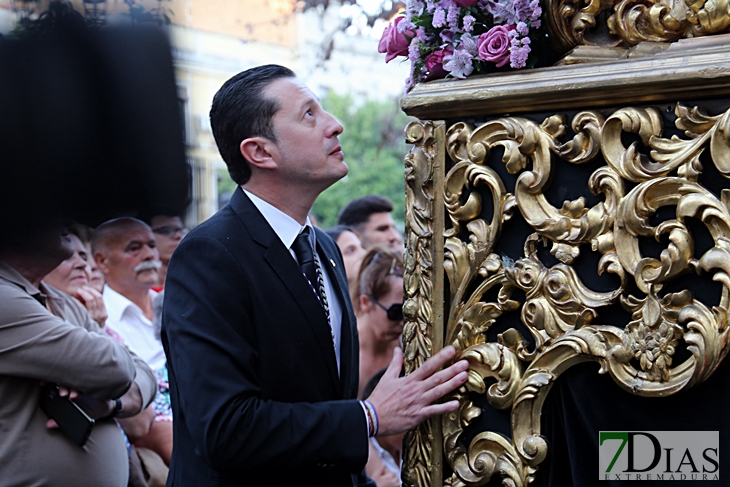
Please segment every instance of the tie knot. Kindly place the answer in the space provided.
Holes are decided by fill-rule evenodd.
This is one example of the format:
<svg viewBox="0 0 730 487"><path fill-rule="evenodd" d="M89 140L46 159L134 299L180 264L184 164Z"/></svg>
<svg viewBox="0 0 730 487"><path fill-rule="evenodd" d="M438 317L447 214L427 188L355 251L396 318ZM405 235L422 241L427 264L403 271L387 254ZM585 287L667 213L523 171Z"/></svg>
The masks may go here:
<svg viewBox="0 0 730 487"><path fill-rule="evenodd" d="M305 226L292 245L292 249L296 256L300 266L314 262L314 254L310 239L311 231L310 226Z"/></svg>

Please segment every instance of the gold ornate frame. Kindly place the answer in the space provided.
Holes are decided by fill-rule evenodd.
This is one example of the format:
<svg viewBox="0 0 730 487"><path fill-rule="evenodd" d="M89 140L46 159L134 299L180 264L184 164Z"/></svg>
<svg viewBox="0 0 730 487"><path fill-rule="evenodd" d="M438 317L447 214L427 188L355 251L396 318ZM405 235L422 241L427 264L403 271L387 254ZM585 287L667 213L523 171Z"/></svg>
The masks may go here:
<svg viewBox="0 0 730 487"><path fill-rule="evenodd" d="M483 485L498 474L506 485L523 486L533 481L549 447L540 431L540 414L546 395L561 373L578 362L595 361L624 391L643 396L665 396L705 381L729 351L728 316L730 293L730 188L713 193L701 181L710 163L730 186L730 109L716 113L717 103L705 100L730 100L730 35L682 40L659 48L638 44L633 52L651 53L640 57L576 64L455 81L440 81L417 86L401 103L406 113L420 118L406 127L406 139L413 146L405 161L406 187L406 254L404 347L408 374L444 345L452 344L470 364L468 383L452 395L462 403L458 412L425 423L405 436L404 485L424 487ZM587 189L600 200L590 207L584 198L564 201L561 207L552 206L545 194L557 169L556 160L575 165L603 161L591 175ZM470 398L474 393L485 396L492 407L510 410L512 438L488 431L479 432L467 446L462 439L464 428L483 412ZM581 279L572 265L586 248L602 254L596 272L616 275L621 285L607 292L593 291ZM524 242L524 256L514 262L494 252L495 245L518 211L534 232ZM720 302L706 303L690 289L664 293L665 286L690 273L722 284ZM497 341L487 341L486 332L506 313L518 313L531 341L513 327L500 334ZM623 328L602 323L602 309L618 303L632 314ZM701 222L712 237L712 247L698 254L692 230L686 223L691 219ZM623 44L658 39L647 34L648 24L639 22L645 35L624 26ZM641 255L640 239L653 239L665 246L658 257ZM675 40L696 33L697 25L688 17L674 28L683 34L660 39ZM633 6L636 16L658 8L660 22L672 22L659 2L649 9L645 2ZM546 244L558 263L549 267L539 258L537 249ZM674 207L674 217L655 224L652 219L660 207ZM501 163L517 181L509 189L495 169ZM667 127L660 111L670 105L674 112L674 127ZM680 343L691 353L678 365L672 360ZM630 18L626 0L611 18ZM492 217L484 217L485 193L491 199ZM576 45L577 30L560 42ZM452 475L444 479L444 461ZM487 388L485 378L497 380ZM665 136L670 129L681 135ZM535 122L539 112L549 113Z"/></svg>

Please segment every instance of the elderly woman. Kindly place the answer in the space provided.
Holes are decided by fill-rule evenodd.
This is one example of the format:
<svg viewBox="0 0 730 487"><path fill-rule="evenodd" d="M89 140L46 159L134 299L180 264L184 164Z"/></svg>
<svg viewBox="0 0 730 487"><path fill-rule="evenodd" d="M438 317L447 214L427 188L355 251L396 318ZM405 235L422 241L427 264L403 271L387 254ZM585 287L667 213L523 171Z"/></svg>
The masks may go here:
<svg viewBox="0 0 730 487"><path fill-rule="evenodd" d="M90 281L92 268L95 264L93 256L90 252L89 239L89 229L80 225L72 225L68 226L69 237L73 246L74 252L72 256L65 260L57 267L43 278L43 281L75 298L85 306L90 315L99 325L103 327L107 318L107 313L101 292L90 285Z"/></svg>
<svg viewBox="0 0 730 487"><path fill-rule="evenodd" d="M360 383L358 393L360 397L367 380L381 369L387 367L392 359L394 348L400 344L403 325L402 303L403 299L403 264L401 254L382 248L374 248L367 252L362 263L356 288L351 290L357 318L360 347Z"/></svg>

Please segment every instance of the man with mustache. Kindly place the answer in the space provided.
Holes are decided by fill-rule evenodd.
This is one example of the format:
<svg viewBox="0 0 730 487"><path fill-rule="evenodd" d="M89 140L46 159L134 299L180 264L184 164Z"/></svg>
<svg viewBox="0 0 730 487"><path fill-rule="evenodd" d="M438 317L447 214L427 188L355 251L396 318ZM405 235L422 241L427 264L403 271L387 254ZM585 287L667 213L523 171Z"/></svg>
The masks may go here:
<svg viewBox="0 0 730 487"><path fill-rule="evenodd" d="M129 474L128 455L124 440L114 419L134 417L151 402L156 390L154 375L144 363L104 333L78 301L42 281L44 277L77 250L61 222L49 217L49 221L37 220L22 228L11 227L0 244L0 365L0 486L58 485L101 485L113 487L127 487ZM41 380L61 385L60 395L67 396L96 420L85 446L81 448L63 433L40 407Z"/></svg>
<svg viewBox="0 0 730 487"><path fill-rule="evenodd" d="M104 223L97 228L92 241L95 259L107 282L103 295L108 314L107 325L120 335L129 348L147 362L153 370L160 370L165 364L165 357L161 343L155 335L153 323L153 298L157 295L151 288L158 283L158 270L161 264L155 237L150 227L143 222L132 218L118 218Z"/></svg>
<svg viewBox="0 0 730 487"><path fill-rule="evenodd" d="M108 314L106 326L119 335L127 346L147 363L157 375L159 388L154 402L155 420L146 436L137 440L134 444L150 449L159 455L167 465L170 461L172 446L172 420L167 389L167 375L165 354L153 323L154 313L153 301L157 293L151 289L159 280L158 272L161 265L155 237L150 227L140 220L125 217L108 221L96 228L92 241L95 261L107 279L103 295Z"/></svg>

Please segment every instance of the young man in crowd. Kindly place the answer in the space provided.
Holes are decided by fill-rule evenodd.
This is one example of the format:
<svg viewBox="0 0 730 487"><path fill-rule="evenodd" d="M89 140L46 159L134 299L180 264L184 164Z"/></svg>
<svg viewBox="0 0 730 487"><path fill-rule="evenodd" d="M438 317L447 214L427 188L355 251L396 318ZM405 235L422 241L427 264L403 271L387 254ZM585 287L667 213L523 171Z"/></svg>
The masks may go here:
<svg viewBox="0 0 730 487"><path fill-rule="evenodd" d="M402 253L404 249L402 236L396 227L391 214L393 208L392 203L387 197L373 194L354 199L347 204L340 212L338 218L338 225L343 225L353 228L361 240L363 247L367 250L377 245Z"/></svg>

